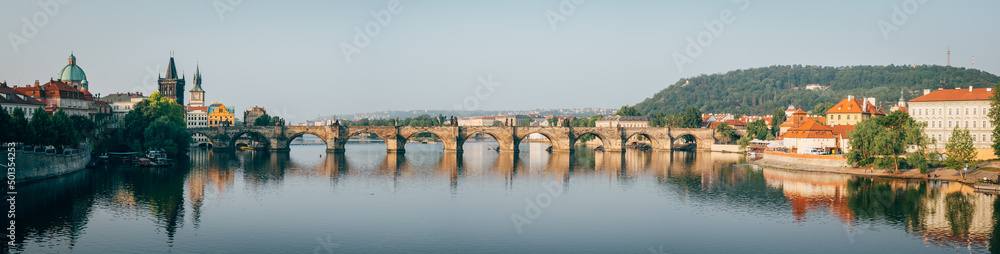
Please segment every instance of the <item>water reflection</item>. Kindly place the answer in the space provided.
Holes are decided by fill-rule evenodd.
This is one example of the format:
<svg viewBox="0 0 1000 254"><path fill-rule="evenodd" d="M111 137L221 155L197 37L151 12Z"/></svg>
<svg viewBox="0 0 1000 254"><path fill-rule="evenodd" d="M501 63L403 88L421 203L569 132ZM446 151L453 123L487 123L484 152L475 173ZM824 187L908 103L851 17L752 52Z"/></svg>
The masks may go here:
<svg viewBox="0 0 1000 254"><path fill-rule="evenodd" d="M884 227L904 231L921 242L958 250L984 252L996 247L999 209L995 195L976 193L966 185L937 181L915 181L764 169L748 164L742 155L719 153L653 152L628 151L617 153L594 152L582 147L574 153L547 153L544 144L522 144L522 153L499 153L485 148L489 145L472 143L463 153L445 152L436 145L409 144L405 154L386 154L380 144L350 144L346 154L325 153L323 147L295 146L291 152L279 153L248 151L225 152L195 149L172 168L158 169L114 168L86 170L74 174L19 186L23 198L18 204L18 250L33 252L55 252L75 249L80 252L208 251L209 245L179 236L195 235L202 228L215 226L215 234L237 234L242 224L256 219L233 214L231 219L213 213L230 205L252 209L306 210L322 200L301 200L296 197L311 194L302 192L326 192L317 198L352 198L362 214L387 205L367 200L382 195L433 195L439 190L453 200L500 191L509 195L543 181L555 180L570 194L576 189L587 191L601 185L608 185L625 192L656 191L662 199L643 201L672 202L671 197L678 197L678 206L702 206L762 218L778 218L792 223L807 224L812 221L832 221L860 230L877 231ZM244 195L258 201L273 196L290 200L289 207L267 208L240 200ZM311 250L310 242L297 245L275 247L274 251ZM124 246L120 239L141 238L164 244L139 243ZM314 235L291 236L311 240ZM175 243L180 239L188 239L188 244Z"/></svg>

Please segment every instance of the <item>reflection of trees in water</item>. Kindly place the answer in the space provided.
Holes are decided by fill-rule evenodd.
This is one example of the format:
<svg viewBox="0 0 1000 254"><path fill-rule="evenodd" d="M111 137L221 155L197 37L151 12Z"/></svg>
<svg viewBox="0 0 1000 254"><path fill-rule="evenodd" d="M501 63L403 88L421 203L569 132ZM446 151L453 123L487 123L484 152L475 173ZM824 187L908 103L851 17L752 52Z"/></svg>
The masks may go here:
<svg viewBox="0 0 1000 254"><path fill-rule="evenodd" d="M988 239L989 251L992 253L1000 253L1000 198L994 199L992 214L993 221L992 224L992 228L989 240Z"/></svg>
<svg viewBox="0 0 1000 254"><path fill-rule="evenodd" d="M924 222L928 213L925 205L929 200L930 195L936 194L935 190L928 189L927 182L914 182L886 179L863 178L859 177L848 181L848 207L852 210L859 220L865 220L869 221L884 220L893 224L905 225L909 229L921 230L925 228Z"/></svg>
<svg viewBox="0 0 1000 254"><path fill-rule="evenodd" d="M679 153L675 152L673 161L668 168L667 173L658 175L657 180L662 187L690 200L709 203L721 203L730 208L747 208L758 209L762 211L772 210L776 207L783 207L788 205L782 189L768 186L762 171L743 166L734 166L736 162L720 163L713 163L709 165L720 164L720 166L712 168L697 168L694 162L695 155L691 153Z"/></svg>
<svg viewBox="0 0 1000 254"><path fill-rule="evenodd" d="M176 159L176 166L160 169L124 168L90 169L59 177L26 184L19 185L19 192L32 194L19 197L17 218L19 239L49 239L59 236L67 236L69 246L73 246L89 222L90 216L98 206L118 212L123 211L136 211L139 215L148 210L155 223L167 233L167 242L172 244L176 230L184 224L184 182L189 170L189 165L186 158Z"/></svg>
<svg viewBox="0 0 1000 254"><path fill-rule="evenodd" d="M969 197L963 193L959 192L956 192L945 195L946 216L947 220L951 228L953 235L965 235L969 234L969 230L972 222L972 213L975 208Z"/></svg>
<svg viewBox="0 0 1000 254"><path fill-rule="evenodd" d="M973 193L968 186L958 183L949 183L887 179L856 178L848 181L848 204L858 219L874 224L886 223L903 229L921 238L925 242L944 247L950 247L962 250L985 251L987 243L992 252L996 248L998 223L997 199L978 193ZM994 205L993 210L984 210L984 205Z"/></svg>
<svg viewBox="0 0 1000 254"><path fill-rule="evenodd" d="M18 245L13 250L23 250L24 239L51 239L61 237L68 237L67 243L71 246L75 244L89 220L88 216L94 208L96 183L89 178L91 171L85 170L55 178L25 184L20 182L16 188L20 194L17 198L16 228L17 228L15 241Z"/></svg>

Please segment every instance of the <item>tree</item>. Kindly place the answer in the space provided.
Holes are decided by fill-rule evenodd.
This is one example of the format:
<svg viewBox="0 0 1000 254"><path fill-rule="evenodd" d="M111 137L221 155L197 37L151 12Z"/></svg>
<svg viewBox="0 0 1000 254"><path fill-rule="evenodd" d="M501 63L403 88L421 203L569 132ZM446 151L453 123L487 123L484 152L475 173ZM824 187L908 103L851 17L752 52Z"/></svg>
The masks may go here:
<svg viewBox="0 0 1000 254"><path fill-rule="evenodd" d="M182 150L184 148L188 147L190 143L190 137L184 125L180 125L170 120L168 116L162 116L148 126L144 133L144 137L146 141L145 146L150 147L162 148L165 151L170 154L179 154Z"/></svg>
<svg viewBox="0 0 1000 254"><path fill-rule="evenodd" d="M823 102L825 103L820 103L816 105L812 111L809 112L813 115L824 116L826 115L826 111L835 106L835 104L830 102Z"/></svg>
<svg viewBox="0 0 1000 254"><path fill-rule="evenodd" d="M29 143L30 133L28 120L25 115L25 111L20 107L15 107L11 114L11 128L9 132L12 137L12 142Z"/></svg>
<svg viewBox="0 0 1000 254"><path fill-rule="evenodd" d="M13 119L7 111L0 107L0 130L4 130L0 132L0 142L5 143L9 142L13 142L13 136L14 126Z"/></svg>
<svg viewBox="0 0 1000 254"><path fill-rule="evenodd" d="M263 113L263 114L254 120L254 126L274 126L275 122L273 118L266 113Z"/></svg>
<svg viewBox="0 0 1000 254"><path fill-rule="evenodd" d="M749 145L752 138L748 135L741 137L737 142L738 145L741 150L748 146Z"/></svg>
<svg viewBox="0 0 1000 254"><path fill-rule="evenodd" d="M703 125L702 120L701 112L698 108L694 107L688 107L682 117L681 128L699 128Z"/></svg>
<svg viewBox="0 0 1000 254"><path fill-rule="evenodd" d="M907 162L909 166L919 168L921 173L926 173L929 168L929 162L928 155L926 151L930 140L922 133L927 124L923 122L910 121L904 128L905 136L905 144L915 146L916 150L913 152L907 154Z"/></svg>
<svg viewBox="0 0 1000 254"><path fill-rule="evenodd" d="M639 116L641 115L634 107L628 106L623 106L614 114L617 116Z"/></svg>
<svg viewBox="0 0 1000 254"><path fill-rule="evenodd" d="M731 142L732 137L735 135L735 131L733 127L730 126L726 123L722 123L716 127L715 130L722 138L724 143L728 143Z"/></svg>
<svg viewBox="0 0 1000 254"><path fill-rule="evenodd" d="M787 117L784 110L780 108L775 108L772 112L771 128L770 128L773 135L775 136L779 136L780 134L780 125L786 121Z"/></svg>
<svg viewBox="0 0 1000 254"><path fill-rule="evenodd" d="M946 151L948 155L944 162L948 168L959 170L963 169L967 164L973 162L976 154L972 138L968 129L960 129L957 125L953 130L953 131L949 140L946 145Z"/></svg>
<svg viewBox="0 0 1000 254"><path fill-rule="evenodd" d="M683 112L687 108L693 106L705 112L757 115L768 115L776 107L786 107L791 104L798 106L804 110L813 109L817 104L825 102L838 102L852 94L865 94L869 97L875 97L878 101L893 102L900 97L900 88L915 91L926 89L936 89L944 79L951 80L964 86L991 87L1000 82L1000 77L993 74L975 69L933 65L911 66L854 66L838 67L787 65L745 69L713 74L682 78L634 106L643 115ZM830 89L824 91L796 90L790 89L796 84L811 84L826 84Z"/></svg>
<svg viewBox="0 0 1000 254"><path fill-rule="evenodd" d="M1000 92L996 92L1000 87L1000 83L997 83L992 90L993 92L990 98L990 103L991 107L989 111L988 115L994 128L992 132L993 142L992 147L995 156L1000 156Z"/></svg>
<svg viewBox="0 0 1000 254"><path fill-rule="evenodd" d="M28 143L36 145L51 145L55 143L57 139L57 134L52 125L51 117L43 108L39 107L33 113L29 126L29 132Z"/></svg>
<svg viewBox="0 0 1000 254"><path fill-rule="evenodd" d="M752 139L765 140L768 134L768 129L766 124L763 119L759 119L747 124L746 128L747 132L747 136L751 137Z"/></svg>
<svg viewBox="0 0 1000 254"><path fill-rule="evenodd" d="M56 134L53 145L64 147L72 146L78 144L81 139L81 135L77 129L73 126L73 122L65 112L60 109L53 113L51 120L52 128Z"/></svg>
<svg viewBox="0 0 1000 254"><path fill-rule="evenodd" d="M177 141L190 139L190 135L187 131L183 116L184 112L183 107L173 100L163 96L158 92L154 92L150 97L139 102L132 109L123 119L122 123L121 140L134 151L140 151L146 148L160 148L172 153L182 153L187 151L190 143L178 143ZM176 135L175 137L163 138L156 140L146 140L147 136L154 137L160 137L157 135L146 135L147 131L155 121L160 121L168 123L174 127L182 127L171 129L178 131L164 132L167 135ZM232 126L232 122L226 121L221 124L225 126ZM159 129L166 129L161 122ZM166 142L163 140L171 140L173 143ZM165 147L161 145L169 145L172 147Z"/></svg>

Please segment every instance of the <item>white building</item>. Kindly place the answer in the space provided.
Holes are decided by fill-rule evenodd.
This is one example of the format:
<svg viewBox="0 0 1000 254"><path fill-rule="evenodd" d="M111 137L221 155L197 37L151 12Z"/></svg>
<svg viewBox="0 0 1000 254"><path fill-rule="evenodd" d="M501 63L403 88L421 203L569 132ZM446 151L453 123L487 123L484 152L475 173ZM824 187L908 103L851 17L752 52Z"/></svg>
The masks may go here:
<svg viewBox="0 0 1000 254"><path fill-rule="evenodd" d="M993 127L988 117L988 113L990 109L990 98L993 92L991 88L973 88L971 86L966 89L961 88L951 89L939 89L932 92L928 89L924 89L924 95L909 101L909 112L912 118L919 122L923 122L927 124L924 130L925 135L937 142L930 145L931 149L935 147L942 151L950 138L953 130L957 127L969 130L978 153L977 159L986 159L995 158L991 146L993 138L991 134Z"/></svg>
<svg viewBox="0 0 1000 254"><path fill-rule="evenodd" d="M113 123L113 127L117 127L117 123L134 107L134 105L146 98L142 93L118 93L107 95L98 99L110 105L111 106L112 114L110 121Z"/></svg>

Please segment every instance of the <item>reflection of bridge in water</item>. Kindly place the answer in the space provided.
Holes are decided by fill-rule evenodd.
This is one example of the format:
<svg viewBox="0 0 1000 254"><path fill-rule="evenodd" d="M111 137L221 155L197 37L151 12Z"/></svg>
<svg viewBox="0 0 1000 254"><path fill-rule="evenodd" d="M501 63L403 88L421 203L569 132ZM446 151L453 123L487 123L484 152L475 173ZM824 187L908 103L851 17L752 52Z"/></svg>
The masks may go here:
<svg viewBox="0 0 1000 254"><path fill-rule="evenodd" d="M485 134L493 137L497 142L501 151L513 152L518 151L518 145L532 134L540 134L548 138L554 152L567 152L572 151L580 138L585 135L590 134L597 136L601 141L605 151L614 152L622 151L630 138L639 137L647 138L654 151L671 151L674 141L686 136L691 137L696 141L699 150L709 150L715 141L713 129L696 128L644 127L518 127L514 126L490 127L440 126L420 127L416 126L289 126L193 128L187 129L193 134L205 135L216 149L229 149L234 148L238 139L245 137L266 141L268 148L272 150L288 150L291 141L303 135L313 135L319 137L326 145L329 152L343 152L345 145L351 136L366 133L374 134L384 141L389 153L400 153L405 151L404 147L407 140L421 133L432 133L441 140L445 151L462 152L464 143L475 134Z"/></svg>

